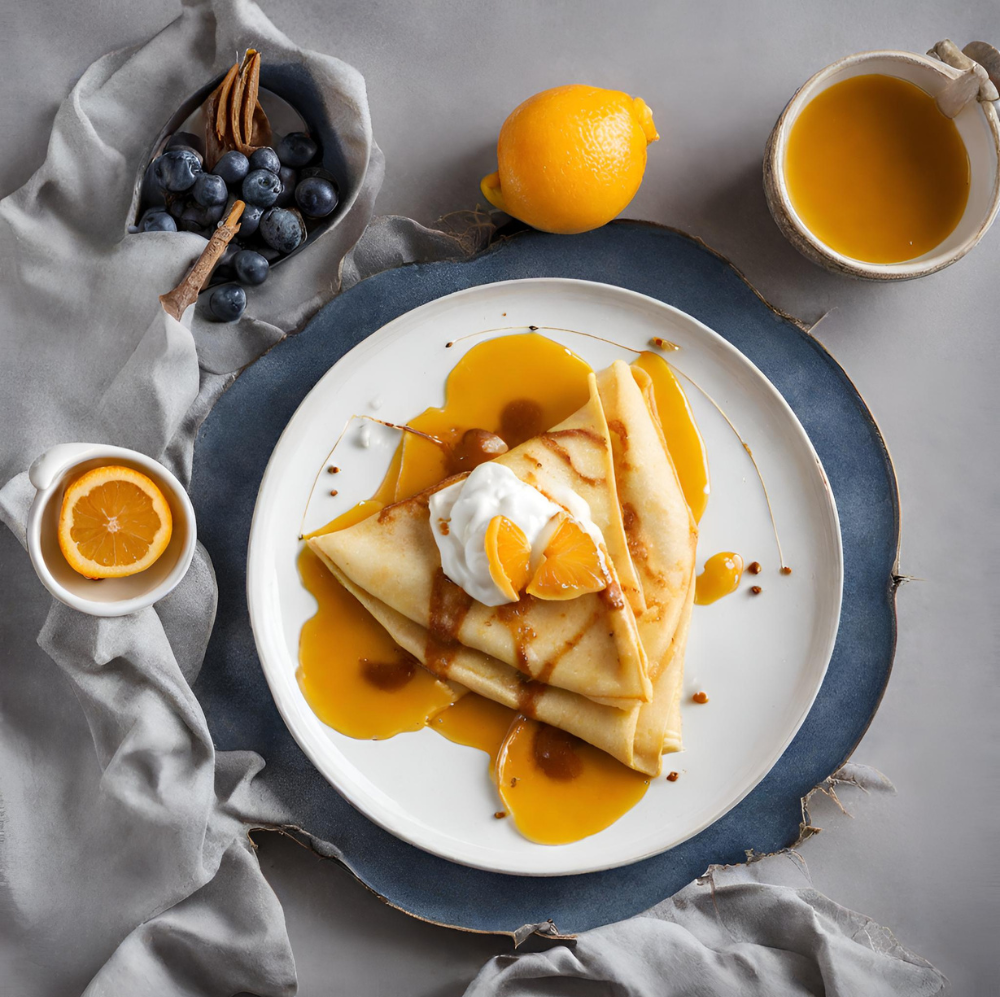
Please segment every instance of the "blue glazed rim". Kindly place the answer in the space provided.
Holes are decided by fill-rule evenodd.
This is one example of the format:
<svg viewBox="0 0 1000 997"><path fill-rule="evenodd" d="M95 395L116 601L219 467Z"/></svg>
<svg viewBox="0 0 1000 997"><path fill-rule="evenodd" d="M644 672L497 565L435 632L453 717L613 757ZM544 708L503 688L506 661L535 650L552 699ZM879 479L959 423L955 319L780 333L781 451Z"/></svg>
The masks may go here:
<svg viewBox="0 0 1000 997"><path fill-rule="evenodd" d="M322 854L333 857L389 904L422 919L467 930L514 934L522 925L553 920L562 933L573 933L636 914L677 891L713 864L744 862L747 852L773 852L796 842L803 819L802 797L848 760L876 713L890 674L896 639L895 601L899 536L898 490L890 456L873 417L845 372L799 322L773 308L726 259L684 233L647 223L622 222L573 238L525 231L506 238L472 260L407 266L371 277L324 307L300 334L288 338L246 370L219 401L198 434L191 489L202 541L213 558L219 583L219 611L204 666L195 687L218 749L256 749L268 763L260 778L291 814L288 829L305 829ZM275 442L303 397L340 356L390 320L426 302L467 287L504 280L546 276L596 280L637 290L687 311L741 349L772 381L799 417L819 453L839 506L845 559L844 598L840 631L825 681L804 724L772 771L741 803L700 834L666 852L626 867L590 874L539 879L484 872L453 864L400 841L352 809L309 763L278 716L256 656L245 600L246 545L257 488Z"/></svg>

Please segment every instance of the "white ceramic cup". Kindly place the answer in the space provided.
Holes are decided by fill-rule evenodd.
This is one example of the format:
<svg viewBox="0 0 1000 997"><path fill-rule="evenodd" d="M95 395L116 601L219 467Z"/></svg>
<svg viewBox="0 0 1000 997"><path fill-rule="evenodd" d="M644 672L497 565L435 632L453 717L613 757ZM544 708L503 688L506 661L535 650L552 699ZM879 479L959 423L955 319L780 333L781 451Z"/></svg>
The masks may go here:
<svg viewBox="0 0 1000 997"><path fill-rule="evenodd" d="M33 566L40 580L56 599L81 612L100 617L123 616L154 604L174 589L188 571L194 552L196 541L195 515L189 497L176 477L160 463L136 451L98 444L71 443L54 446L34 461L28 475L37 492L29 511L27 526L27 546ZM171 509L173 524L171 539L164 553L148 569L128 577L95 580L86 578L71 568L61 552L58 541L58 521L66 488L75 480L92 468L116 463L138 470L152 479L162 491Z"/></svg>
<svg viewBox="0 0 1000 997"><path fill-rule="evenodd" d="M954 80L963 75L963 71L934 58L901 51L871 51L846 57L818 72L799 89L782 112L770 136L764 158L764 185L769 208L781 231L803 255L827 269L855 277L877 280L909 279L933 273L959 260L983 238L1000 209L1000 124L995 106L989 101L971 100L953 119L968 153L970 164L970 190L965 212L953 232L935 247L919 257L900 263L876 264L847 257L826 245L809 230L796 212L788 191L784 169L788 137L802 109L817 95L838 82L861 75L874 74L893 76L913 83L935 98Z"/></svg>

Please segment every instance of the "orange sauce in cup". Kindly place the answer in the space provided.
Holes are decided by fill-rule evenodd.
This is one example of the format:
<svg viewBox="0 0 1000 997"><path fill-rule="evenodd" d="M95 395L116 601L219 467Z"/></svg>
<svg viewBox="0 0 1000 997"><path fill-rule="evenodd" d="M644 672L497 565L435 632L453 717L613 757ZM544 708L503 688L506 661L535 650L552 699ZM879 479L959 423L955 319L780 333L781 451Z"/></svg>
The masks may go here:
<svg viewBox="0 0 1000 997"><path fill-rule="evenodd" d="M970 182L969 156L955 123L939 110L933 97L911 82L883 74L868 74L845 79L822 91L804 107L790 129L785 158L785 176L791 202L804 225L832 250L853 259L876 264L899 263L922 256L944 241L959 223L968 201Z"/></svg>

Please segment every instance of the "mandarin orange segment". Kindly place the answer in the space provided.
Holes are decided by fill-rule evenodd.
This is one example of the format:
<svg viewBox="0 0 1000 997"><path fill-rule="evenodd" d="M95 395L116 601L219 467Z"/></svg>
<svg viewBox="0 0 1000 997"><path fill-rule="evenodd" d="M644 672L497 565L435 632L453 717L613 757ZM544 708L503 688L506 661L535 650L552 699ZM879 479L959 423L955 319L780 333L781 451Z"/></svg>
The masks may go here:
<svg viewBox="0 0 1000 997"><path fill-rule="evenodd" d="M523 531L512 520L497 514L488 525L485 537L485 546L491 577L502 593L511 601L518 601L520 593L531 577L530 570L531 548Z"/></svg>
<svg viewBox="0 0 1000 997"><path fill-rule="evenodd" d="M172 534L172 514L163 493L149 477L129 467L111 465L93 469L71 484L64 497L58 524L59 546L66 560L76 572L93 579L130 576L150 567L162 554L168 545Z"/></svg>
<svg viewBox="0 0 1000 997"><path fill-rule="evenodd" d="M573 520L566 517L557 528L546 547L541 561L527 589L528 594L545 600L568 600L584 594L602 591L607 586L607 578L598 548L594 540Z"/></svg>

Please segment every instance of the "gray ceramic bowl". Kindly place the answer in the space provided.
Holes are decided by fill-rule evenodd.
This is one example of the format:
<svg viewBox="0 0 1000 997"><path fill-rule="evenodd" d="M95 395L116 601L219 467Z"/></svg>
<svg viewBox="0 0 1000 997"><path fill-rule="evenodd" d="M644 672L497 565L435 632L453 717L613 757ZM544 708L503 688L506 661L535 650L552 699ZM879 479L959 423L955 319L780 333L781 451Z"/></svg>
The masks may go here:
<svg viewBox="0 0 1000 997"><path fill-rule="evenodd" d="M321 88L301 64L267 64L261 66L259 100L269 119L276 137L295 131L308 131L319 143L322 158L317 163L335 179L339 193L339 203L333 213L313 226L306 241L294 252L275 261L272 266L279 266L330 233L349 212L359 195L369 162L372 145L355 104L334 90ZM190 131L200 135L204 133L203 103L223 79L221 74L186 99L160 131L136 180L129 218L137 224L143 210L141 191L146 168L163 150L170 138L178 131Z"/></svg>

